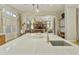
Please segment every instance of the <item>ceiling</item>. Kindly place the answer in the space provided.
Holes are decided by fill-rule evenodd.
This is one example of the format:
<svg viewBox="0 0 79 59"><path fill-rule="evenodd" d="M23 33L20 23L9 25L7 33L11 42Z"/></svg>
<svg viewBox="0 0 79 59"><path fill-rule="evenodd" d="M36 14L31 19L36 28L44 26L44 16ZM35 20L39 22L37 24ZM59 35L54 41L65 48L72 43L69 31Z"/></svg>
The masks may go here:
<svg viewBox="0 0 79 59"><path fill-rule="evenodd" d="M39 12L59 12L64 10L64 5L62 4L39 4ZM22 12L27 12L32 13L30 12L35 12L35 10L37 5L36 3L33 7L33 4L11 4L11 6L21 11Z"/></svg>

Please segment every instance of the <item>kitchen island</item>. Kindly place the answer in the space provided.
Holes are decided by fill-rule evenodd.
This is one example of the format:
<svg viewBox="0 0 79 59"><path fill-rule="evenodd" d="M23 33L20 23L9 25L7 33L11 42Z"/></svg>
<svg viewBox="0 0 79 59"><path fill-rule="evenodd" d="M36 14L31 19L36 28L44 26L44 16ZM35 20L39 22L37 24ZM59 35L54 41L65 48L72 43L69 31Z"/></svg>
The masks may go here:
<svg viewBox="0 0 79 59"><path fill-rule="evenodd" d="M1 46L0 47L0 54L3 55L1 54L5 55L3 54L8 55L12 54L10 55L14 54L12 55L17 54L23 55L21 54L30 55L52 55L55 54L53 55L58 54L79 54L79 46L77 46L77 45L62 38L58 36L53 34L54 33L49 33L49 39L50 41L59 40L63 40L73 45L71 46L53 46L48 42L47 41L47 34L45 33L28 33L22 36L7 43Z"/></svg>

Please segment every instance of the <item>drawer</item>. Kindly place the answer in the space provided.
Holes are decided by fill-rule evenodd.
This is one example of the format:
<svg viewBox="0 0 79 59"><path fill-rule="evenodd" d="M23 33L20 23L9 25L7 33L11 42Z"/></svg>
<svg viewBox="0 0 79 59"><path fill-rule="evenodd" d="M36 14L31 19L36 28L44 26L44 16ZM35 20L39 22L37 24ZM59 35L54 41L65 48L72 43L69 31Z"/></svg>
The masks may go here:
<svg viewBox="0 0 79 59"><path fill-rule="evenodd" d="M5 35L0 35L0 45L4 44L5 42Z"/></svg>

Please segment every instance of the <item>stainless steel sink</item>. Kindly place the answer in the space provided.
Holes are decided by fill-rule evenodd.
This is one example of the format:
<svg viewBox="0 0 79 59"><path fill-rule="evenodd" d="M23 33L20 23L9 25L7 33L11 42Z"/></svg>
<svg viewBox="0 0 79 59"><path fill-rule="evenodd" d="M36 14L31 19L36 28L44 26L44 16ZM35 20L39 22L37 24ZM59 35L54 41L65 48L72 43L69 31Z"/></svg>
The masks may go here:
<svg viewBox="0 0 79 59"><path fill-rule="evenodd" d="M72 46L72 45L64 41L50 41L51 45L54 46Z"/></svg>

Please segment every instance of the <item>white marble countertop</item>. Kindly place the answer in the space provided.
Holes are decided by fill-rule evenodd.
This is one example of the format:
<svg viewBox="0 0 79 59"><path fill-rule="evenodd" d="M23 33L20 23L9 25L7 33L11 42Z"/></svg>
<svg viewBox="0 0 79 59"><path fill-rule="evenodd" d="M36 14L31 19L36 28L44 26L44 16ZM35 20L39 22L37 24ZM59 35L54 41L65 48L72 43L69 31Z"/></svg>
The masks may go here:
<svg viewBox="0 0 79 59"><path fill-rule="evenodd" d="M0 35L5 35L5 33L0 33Z"/></svg>
<svg viewBox="0 0 79 59"><path fill-rule="evenodd" d="M39 56L39 54L43 55L44 53L44 55L55 54L79 54L79 46L76 45L68 41L59 37L58 36L51 33L49 34L50 38L50 40L65 40L67 42L68 42L74 46L53 46L49 43L47 43L46 37L46 33L41 33L43 34L37 33L32 34L28 33L29 34L26 34L22 36L7 43L1 46L0 47L0 54L25 54L30 55L28 54L34 55L32 54L37 55L38 54Z"/></svg>

